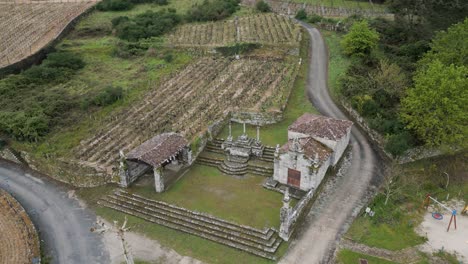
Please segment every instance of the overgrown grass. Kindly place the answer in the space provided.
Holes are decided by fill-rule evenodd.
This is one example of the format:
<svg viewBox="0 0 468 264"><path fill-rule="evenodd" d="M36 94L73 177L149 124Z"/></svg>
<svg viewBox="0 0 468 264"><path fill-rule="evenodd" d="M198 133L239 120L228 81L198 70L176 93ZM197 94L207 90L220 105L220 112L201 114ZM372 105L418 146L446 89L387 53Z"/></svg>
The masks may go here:
<svg viewBox="0 0 468 264"><path fill-rule="evenodd" d="M342 49L341 44L342 34L334 32L322 30L321 32L324 39L327 45L329 57L328 72L328 86L332 96L336 98L339 94L339 90L341 86L339 82L341 77L345 75L346 71L350 64L350 59L342 54Z"/></svg>
<svg viewBox="0 0 468 264"><path fill-rule="evenodd" d="M356 241L370 246L394 250L398 250L418 245L425 242L426 238L419 235L415 232L415 228L419 225L425 212L421 210L421 206L426 194L429 193L442 201L449 194L451 198L468 202L468 180L466 160L468 156L467 152L462 152L457 154L423 160L406 165L401 172L394 188L396 192L389 200L387 205L384 204L385 198L383 193L376 196L370 206L376 213L374 217L359 216L352 225L347 235ZM445 190L446 178L443 173L446 172L451 176L451 181L448 188Z"/></svg>
<svg viewBox="0 0 468 264"><path fill-rule="evenodd" d="M364 259L368 260L368 263L373 264L396 264L398 263L379 258L359 253L344 249L339 251L337 260L339 264L358 264L360 259Z"/></svg>
<svg viewBox="0 0 468 264"><path fill-rule="evenodd" d="M283 120L275 124L263 126L260 130L260 135L262 143L267 145L274 146L277 144L283 144L287 142L287 128L300 116L305 113L318 113L309 100L306 91L307 69L308 71L308 51L309 53L308 44L310 39L308 34L303 34L300 50L300 56L302 59L302 63L295 81L286 107L283 114ZM241 135L243 132L243 125L234 123L232 126L232 133L234 137ZM256 126L247 125L246 130L247 134L252 137L256 137ZM229 133L227 125L217 137L226 138Z"/></svg>
<svg viewBox="0 0 468 264"><path fill-rule="evenodd" d="M382 4L372 4L368 2L359 1L345 0L292 0L295 2L302 3L306 3L315 5L319 5L329 7L336 7L349 8L358 9L379 10L386 10L386 5Z"/></svg>

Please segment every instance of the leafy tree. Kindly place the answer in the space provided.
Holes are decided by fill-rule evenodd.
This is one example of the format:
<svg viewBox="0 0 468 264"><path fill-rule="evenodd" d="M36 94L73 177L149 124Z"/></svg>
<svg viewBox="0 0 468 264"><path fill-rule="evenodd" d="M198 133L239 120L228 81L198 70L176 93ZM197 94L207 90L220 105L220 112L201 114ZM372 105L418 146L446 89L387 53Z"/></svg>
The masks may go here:
<svg viewBox="0 0 468 264"><path fill-rule="evenodd" d="M398 65L388 62L388 60L381 60L377 69L370 74L370 78L373 82L372 91L371 91L376 99L380 98L380 100L377 100L382 106L391 107L398 103L408 85L408 80L406 76Z"/></svg>
<svg viewBox="0 0 468 264"><path fill-rule="evenodd" d="M206 0L202 3L193 5L187 12L186 17L187 21L191 22L196 21L214 21L221 20L230 16L238 10L239 6L240 0Z"/></svg>
<svg viewBox="0 0 468 264"><path fill-rule="evenodd" d="M261 12L271 12L271 8L265 1L261 0L256 3L256 9Z"/></svg>
<svg viewBox="0 0 468 264"><path fill-rule="evenodd" d="M462 66L468 66L468 18L464 20L464 21L452 26L446 31L442 31L437 33L431 44L431 49L424 57L420 64L422 66L432 61L437 59L447 66L451 64Z"/></svg>
<svg viewBox="0 0 468 264"><path fill-rule="evenodd" d="M305 10L306 9L300 9L297 13L295 17L296 19L301 20L306 20L307 18L307 14Z"/></svg>
<svg viewBox="0 0 468 264"><path fill-rule="evenodd" d="M345 54L352 56L366 57L370 54L372 50L376 48L379 38L379 34L375 30L370 28L367 21L363 20L364 21L355 22L351 28L348 34L346 34L341 43Z"/></svg>
<svg viewBox="0 0 468 264"><path fill-rule="evenodd" d="M452 64L450 66L446 66L438 60L435 60L422 69L418 71L414 78L414 87L409 89L406 96L402 101L402 107L400 115L402 120L406 123L408 128L416 132L419 138L429 145L436 146L443 144L460 143L465 139L465 145L468 134L468 91L468 68L464 66L456 66Z"/></svg>

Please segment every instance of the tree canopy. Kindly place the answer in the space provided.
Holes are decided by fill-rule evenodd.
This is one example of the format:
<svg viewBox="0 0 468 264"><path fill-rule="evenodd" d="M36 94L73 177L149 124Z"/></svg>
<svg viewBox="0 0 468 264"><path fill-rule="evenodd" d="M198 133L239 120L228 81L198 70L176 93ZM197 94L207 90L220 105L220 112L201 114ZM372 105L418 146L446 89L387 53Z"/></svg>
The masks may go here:
<svg viewBox="0 0 468 264"><path fill-rule="evenodd" d="M356 56L363 57L370 54L372 50L376 47L379 39L379 34L375 30L370 28L366 20L362 20L354 23L350 29L349 33L345 35L341 43L345 54L349 56Z"/></svg>
<svg viewBox="0 0 468 264"><path fill-rule="evenodd" d="M436 146L444 144L462 143L468 136L468 68L464 66L456 66L452 64L449 66L444 65L440 60L435 60L425 67L427 68L418 71L414 78L414 87L407 90L407 95L402 101L401 117L403 121L407 123L407 127L415 132L420 139L430 146Z"/></svg>

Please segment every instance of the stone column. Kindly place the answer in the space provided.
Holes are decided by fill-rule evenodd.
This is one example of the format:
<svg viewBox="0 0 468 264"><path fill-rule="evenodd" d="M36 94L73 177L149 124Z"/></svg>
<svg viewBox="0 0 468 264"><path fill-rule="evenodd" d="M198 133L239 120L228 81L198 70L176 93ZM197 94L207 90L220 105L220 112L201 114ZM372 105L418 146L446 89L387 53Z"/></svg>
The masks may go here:
<svg viewBox="0 0 468 264"><path fill-rule="evenodd" d="M122 187L128 187L130 183L129 181L129 177L128 166L126 160L126 158L122 150L120 150L119 153L120 157L119 164L119 173L120 181L119 185Z"/></svg>
<svg viewBox="0 0 468 264"><path fill-rule="evenodd" d="M246 135L246 124L244 121L243 126L243 135Z"/></svg>
<svg viewBox="0 0 468 264"><path fill-rule="evenodd" d="M232 123L233 122L229 121L229 126L228 124L229 131L229 135L227 139L227 141L232 141L233 137L232 139Z"/></svg>
<svg viewBox="0 0 468 264"><path fill-rule="evenodd" d="M157 167L153 168L155 187L156 192L160 193L164 191L165 185L164 187L163 169L162 167Z"/></svg>
<svg viewBox="0 0 468 264"><path fill-rule="evenodd" d="M257 140L256 138L257 142L260 142L260 127L261 126L257 125L257 132L256 130L257 134Z"/></svg>
<svg viewBox="0 0 468 264"><path fill-rule="evenodd" d="M286 192L285 190L283 201L283 205L280 211L280 226L279 235L283 240L287 241L289 240L291 223L291 213L292 209L291 209L289 204L290 200L289 193L289 187L287 187Z"/></svg>

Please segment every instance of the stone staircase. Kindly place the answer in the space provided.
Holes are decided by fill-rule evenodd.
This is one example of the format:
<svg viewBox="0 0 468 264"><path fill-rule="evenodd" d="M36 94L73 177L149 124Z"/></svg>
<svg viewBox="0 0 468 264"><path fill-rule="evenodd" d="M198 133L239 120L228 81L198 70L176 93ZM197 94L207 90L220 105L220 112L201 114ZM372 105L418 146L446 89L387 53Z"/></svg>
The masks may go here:
<svg viewBox="0 0 468 264"><path fill-rule="evenodd" d="M223 144L223 140L219 139L215 139L211 141L208 141L206 146L205 149L206 151L215 153L224 154L224 150L221 147L222 142Z"/></svg>
<svg viewBox="0 0 468 264"><path fill-rule="evenodd" d="M154 223L173 229L194 235L228 246L265 258L272 260L276 260L275 253L283 240L278 237L277 231L271 228L260 230L252 227L241 225L211 216L203 213L192 211L169 204L161 201L151 200L135 194L131 194L123 190L117 190L114 194L106 196L98 201L98 204L145 220Z"/></svg>
<svg viewBox="0 0 468 264"><path fill-rule="evenodd" d="M274 154L276 149L273 147L271 147L265 146L262 157L259 159L264 161L273 163L274 161Z"/></svg>

